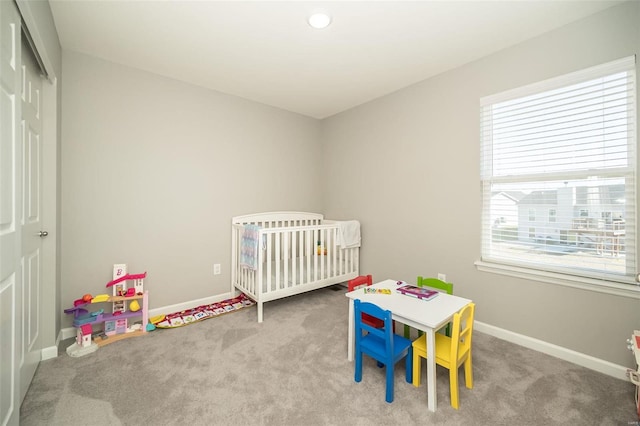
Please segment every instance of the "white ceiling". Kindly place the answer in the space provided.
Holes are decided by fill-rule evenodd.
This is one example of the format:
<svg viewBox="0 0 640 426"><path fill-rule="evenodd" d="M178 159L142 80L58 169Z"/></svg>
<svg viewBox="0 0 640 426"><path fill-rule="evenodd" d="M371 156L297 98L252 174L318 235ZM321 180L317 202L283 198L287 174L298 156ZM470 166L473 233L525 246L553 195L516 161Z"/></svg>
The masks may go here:
<svg viewBox="0 0 640 426"><path fill-rule="evenodd" d="M564 0L536 1L341 1L335 2L273 1L91 0L49 0L62 47L158 74L316 118L324 118L474 60L620 3L614 0L596 1ZM333 24L325 30L312 29L306 22L307 16L318 7L332 14Z"/></svg>

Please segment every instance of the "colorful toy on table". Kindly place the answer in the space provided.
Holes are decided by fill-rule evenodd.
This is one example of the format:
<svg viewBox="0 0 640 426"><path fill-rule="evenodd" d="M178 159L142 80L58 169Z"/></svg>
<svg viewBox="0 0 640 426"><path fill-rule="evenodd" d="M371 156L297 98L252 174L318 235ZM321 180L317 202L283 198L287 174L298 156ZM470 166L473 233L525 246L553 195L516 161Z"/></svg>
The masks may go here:
<svg viewBox="0 0 640 426"><path fill-rule="evenodd" d="M363 288L365 294L380 294L391 295L392 293L390 289L385 288L379 289L367 287Z"/></svg>

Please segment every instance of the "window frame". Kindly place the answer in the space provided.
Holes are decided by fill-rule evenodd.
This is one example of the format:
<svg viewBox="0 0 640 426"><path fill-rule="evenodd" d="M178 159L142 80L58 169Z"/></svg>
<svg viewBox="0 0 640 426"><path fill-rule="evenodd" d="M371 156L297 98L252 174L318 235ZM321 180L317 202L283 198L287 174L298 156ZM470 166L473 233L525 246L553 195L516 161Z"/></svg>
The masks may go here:
<svg viewBox="0 0 640 426"><path fill-rule="evenodd" d="M631 241L633 245L626 254L625 262L630 262L624 275L613 277L609 275L604 278L598 273L591 274L575 268L575 272L553 270L552 266L540 263L534 267L526 264L493 257L487 255L491 237L490 208L491 185L495 180L495 175L488 179L485 175L481 176L482 192L481 257L475 264L478 270L574 287L632 297L640 299L640 292L637 255L639 251L637 233L637 210L640 204L637 192L637 156L638 95L637 76L635 66L635 55L608 63L486 97L481 99L481 121L484 117L482 109L485 106L532 95L624 71L631 71L635 90L633 94L632 117L633 128L629 137L627 145L629 151L627 157L632 164L633 174L632 183L627 177L625 185L631 182L634 193L633 203L628 220L633 220ZM486 157L481 152L481 166L484 171L488 165ZM531 221L531 210L529 210L528 232L535 223ZM484 149L483 135L481 131L481 149ZM547 220L550 220L550 210L547 214ZM634 280L630 275L635 270ZM517 182L518 178L510 178Z"/></svg>

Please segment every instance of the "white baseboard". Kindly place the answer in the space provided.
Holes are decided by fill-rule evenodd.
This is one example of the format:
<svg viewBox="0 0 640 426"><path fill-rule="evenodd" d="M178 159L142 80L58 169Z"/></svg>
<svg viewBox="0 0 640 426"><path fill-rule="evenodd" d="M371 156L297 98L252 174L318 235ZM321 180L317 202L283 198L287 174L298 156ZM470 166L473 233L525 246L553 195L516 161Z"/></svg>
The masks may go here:
<svg viewBox="0 0 640 426"><path fill-rule="evenodd" d="M75 327L69 327L60 330L59 336L58 340L60 341L75 337L76 337L77 331Z"/></svg>
<svg viewBox="0 0 640 426"><path fill-rule="evenodd" d="M181 303L152 309L149 310L149 318L159 315L179 312L199 306L211 304L235 297L235 294L229 293L223 293L223 294ZM57 344L60 341L75 337L77 332L76 327L68 327L60 330Z"/></svg>
<svg viewBox="0 0 640 426"><path fill-rule="evenodd" d="M480 322L474 320L474 329L478 331L512 343L532 349L546 354L608 375L623 380L628 380L626 374L627 368L610 362L543 341Z"/></svg>
<svg viewBox="0 0 640 426"><path fill-rule="evenodd" d="M50 359L56 358L58 355L58 349L60 341L61 335L61 333L59 333L54 346L47 347L42 349L41 352L41 361L44 361Z"/></svg>
<svg viewBox="0 0 640 426"><path fill-rule="evenodd" d="M58 355L58 349L57 344L56 346L52 346L44 348L41 351L41 361L44 361L50 359L56 358Z"/></svg>

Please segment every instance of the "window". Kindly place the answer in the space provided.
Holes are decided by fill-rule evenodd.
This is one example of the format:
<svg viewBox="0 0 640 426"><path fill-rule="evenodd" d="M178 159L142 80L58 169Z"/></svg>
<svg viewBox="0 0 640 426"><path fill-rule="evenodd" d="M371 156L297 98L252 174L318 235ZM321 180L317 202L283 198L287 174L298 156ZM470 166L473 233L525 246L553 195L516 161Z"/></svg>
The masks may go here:
<svg viewBox="0 0 640 426"><path fill-rule="evenodd" d="M483 192L482 245L482 261L527 270L533 273L555 273L632 284L636 271L636 188L636 141L635 56L617 61L481 99L481 176ZM548 224L539 223L532 229L536 210L548 212ZM513 202L509 204L502 202L506 194ZM508 218L503 222L494 222L495 217Z"/></svg>

